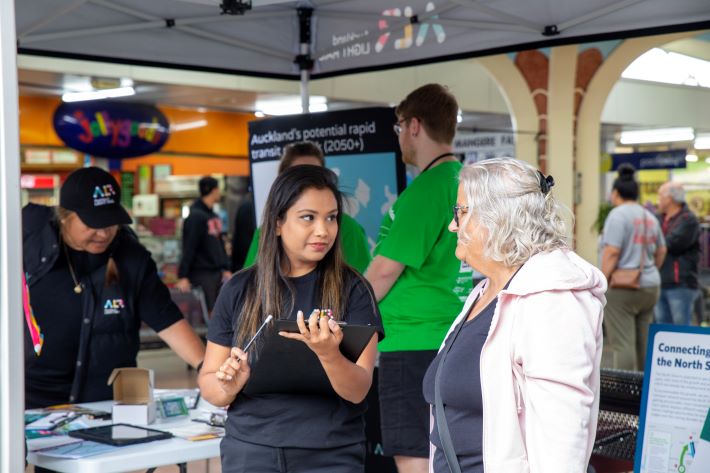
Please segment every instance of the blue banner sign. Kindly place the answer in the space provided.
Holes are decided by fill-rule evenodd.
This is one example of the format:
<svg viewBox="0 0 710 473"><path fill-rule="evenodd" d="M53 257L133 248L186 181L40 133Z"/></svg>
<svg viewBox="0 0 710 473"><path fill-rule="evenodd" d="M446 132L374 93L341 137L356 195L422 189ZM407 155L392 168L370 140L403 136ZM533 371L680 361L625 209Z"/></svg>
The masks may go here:
<svg viewBox="0 0 710 473"><path fill-rule="evenodd" d="M67 146L96 157L115 158L124 158L142 156L159 151L168 139L169 133L169 123L161 111L153 106L141 104L95 101L97 102L65 103L61 104L54 113L53 123L56 133Z"/></svg>
<svg viewBox="0 0 710 473"><path fill-rule="evenodd" d="M617 170L620 165L624 163L632 164L637 170L660 169L686 168L686 149L677 149L675 150L611 154L612 160L612 171Z"/></svg>

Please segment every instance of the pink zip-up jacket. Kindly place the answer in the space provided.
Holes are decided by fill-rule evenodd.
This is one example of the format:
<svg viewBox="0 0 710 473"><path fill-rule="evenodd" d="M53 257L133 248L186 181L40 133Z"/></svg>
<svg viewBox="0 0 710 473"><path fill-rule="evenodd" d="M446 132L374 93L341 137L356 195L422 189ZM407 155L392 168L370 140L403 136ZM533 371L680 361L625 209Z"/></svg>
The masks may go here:
<svg viewBox="0 0 710 473"><path fill-rule="evenodd" d="M480 367L483 408L483 454L484 468L487 473L585 473L595 439L598 416L603 308L605 304L606 279L599 270L568 249L536 254L523 265L506 290L501 291L488 335L481 352ZM470 294L462 311L453 323L449 333L465 318L478 295L485 292L489 280L483 280ZM430 459L431 472L435 448L432 444Z"/></svg>

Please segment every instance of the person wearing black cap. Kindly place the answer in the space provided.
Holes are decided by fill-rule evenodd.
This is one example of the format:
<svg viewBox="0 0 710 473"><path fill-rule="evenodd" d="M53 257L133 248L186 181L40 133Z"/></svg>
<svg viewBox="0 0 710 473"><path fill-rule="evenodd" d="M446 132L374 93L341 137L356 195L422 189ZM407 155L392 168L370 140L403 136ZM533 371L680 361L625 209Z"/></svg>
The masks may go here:
<svg viewBox="0 0 710 473"><path fill-rule="evenodd" d="M168 290L158 277L156 266L149 253L138 241L134 233L126 225L132 220L120 203L120 188L113 176L97 167L78 169L68 176L60 191L60 206L55 208L30 203L23 210L23 293L25 318L28 322L25 331L25 374L26 408L35 408L64 403L76 403L111 399L113 392L107 381L114 368L136 366L140 326L144 321L189 365L199 368L204 357L204 346L172 301Z"/></svg>
<svg viewBox="0 0 710 473"><path fill-rule="evenodd" d="M175 286L185 292L190 291L192 286L199 286L203 289L208 310L212 310L222 283L232 276L229 270L230 262L225 250L222 238L223 229L221 219L213 210L214 205L220 200L221 194L217 179L207 176L199 180L200 198L196 200L190 208L190 212L183 224L182 247L182 256L178 271L179 280Z"/></svg>

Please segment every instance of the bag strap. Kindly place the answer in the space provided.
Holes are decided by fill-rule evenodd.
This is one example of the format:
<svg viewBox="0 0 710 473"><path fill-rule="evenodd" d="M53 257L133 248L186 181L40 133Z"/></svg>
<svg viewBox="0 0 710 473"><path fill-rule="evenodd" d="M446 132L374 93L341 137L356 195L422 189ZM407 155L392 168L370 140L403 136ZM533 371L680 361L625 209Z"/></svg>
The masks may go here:
<svg viewBox="0 0 710 473"><path fill-rule="evenodd" d="M446 418L440 390L440 381L443 364L450 349L461 330L466 320L464 317L451 338L451 343L445 345L436 371L434 387L435 401L435 408L437 428L441 442L443 452L445 456L451 473L462 473L456 456Z"/></svg>
<svg viewBox="0 0 710 473"><path fill-rule="evenodd" d="M646 211L642 206L642 218L643 226L642 241L642 245L640 263L639 269L641 273L643 272L645 260L646 252L646 234L647 230L646 219Z"/></svg>

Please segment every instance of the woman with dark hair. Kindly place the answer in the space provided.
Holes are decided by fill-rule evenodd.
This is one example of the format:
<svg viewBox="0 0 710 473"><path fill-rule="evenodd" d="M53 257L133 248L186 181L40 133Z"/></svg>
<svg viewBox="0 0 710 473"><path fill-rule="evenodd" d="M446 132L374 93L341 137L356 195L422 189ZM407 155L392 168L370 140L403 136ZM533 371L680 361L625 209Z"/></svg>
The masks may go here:
<svg viewBox="0 0 710 473"><path fill-rule="evenodd" d="M364 273L370 262L371 258L367 237L364 228L352 217L343 212L339 226L339 233L344 261L358 271ZM279 163L278 174L282 174L285 170L295 166L304 165L310 165L325 167L325 157L318 144L308 141L292 143L284 147L283 153ZM260 228L256 228L243 265L247 268L256 262L259 248L260 234Z"/></svg>
<svg viewBox="0 0 710 473"><path fill-rule="evenodd" d="M199 383L204 398L215 405L229 406L225 437L221 445L222 471L226 473L247 472L362 472L364 468L364 399L371 385L378 341L374 336L355 364L344 358L339 349L343 334L336 321L382 326L372 290L367 282L344 262L340 247L339 226L342 213L342 199L335 174L326 168L310 165L288 168L274 181L264 209L259 255L255 265L236 274L221 290L209 327L207 352ZM268 314L298 322L300 333L283 335L302 341L316 354L333 388L333 395L281 393L265 395L248 395L242 391L250 376L250 357L240 348L253 336ZM332 318L319 316L316 308L331 310ZM304 313L311 315L305 321Z"/></svg>
<svg viewBox="0 0 710 473"><path fill-rule="evenodd" d="M654 215L638 203L639 185L634 176L635 170L631 165L623 164L618 168L618 178L614 181L610 199L614 207L606 219L602 236L601 270L610 282L604 315L605 343L603 365L611 368L643 371L649 325L652 321L654 308L660 294L660 277L658 269L662 264L666 254L665 240L657 220ZM640 270L639 288L617 287L611 275L618 269Z"/></svg>

